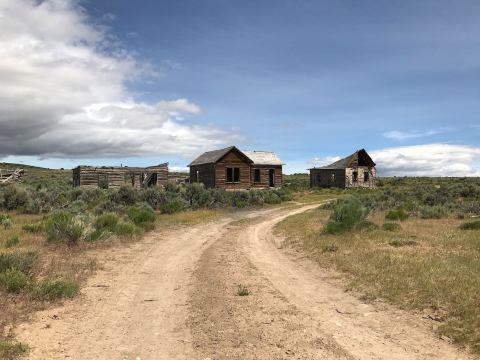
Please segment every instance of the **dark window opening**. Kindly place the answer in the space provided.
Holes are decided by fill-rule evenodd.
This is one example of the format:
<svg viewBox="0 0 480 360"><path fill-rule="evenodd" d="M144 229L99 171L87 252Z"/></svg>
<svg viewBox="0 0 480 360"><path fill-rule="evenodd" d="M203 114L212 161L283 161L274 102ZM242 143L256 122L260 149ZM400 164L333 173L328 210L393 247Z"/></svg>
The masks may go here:
<svg viewBox="0 0 480 360"><path fill-rule="evenodd" d="M353 182L357 182L358 180L358 173L359 172L355 171L352 173L353 177Z"/></svg>
<svg viewBox="0 0 480 360"><path fill-rule="evenodd" d="M261 179L260 169L254 169L254 182L258 183L262 180Z"/></svg>
<svg viewBox="0 0 480 360"><path fill-rule="evenodd" d="M240 182L240 168L227 168L227 172L226 181L228 183L236 183Z"/></svg>
<svg viewBox="0 0 480 360"><path fill-rule="evenodd" d="M369 173L368 172L364 172L364 182L368 182L369 180Z"/></svg>
<svg viewBox="0 0 480 360"><path fill-rule="evenodd" d="M274 187L275 185L275 170L273 169L269 169L269 185L270 187Z"/></svg>

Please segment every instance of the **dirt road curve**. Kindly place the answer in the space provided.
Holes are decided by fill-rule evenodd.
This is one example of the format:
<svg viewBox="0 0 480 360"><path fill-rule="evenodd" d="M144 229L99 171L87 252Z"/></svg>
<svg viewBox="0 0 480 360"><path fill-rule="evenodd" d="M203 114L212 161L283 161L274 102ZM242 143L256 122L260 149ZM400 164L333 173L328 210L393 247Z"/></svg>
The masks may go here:
<svg viewBox="0 0 480 360"><path fill-rule="evenodd" d="M104 251L100 254L105 260L104 268L88 282L80 297L59 308L38 313L31 323L21 325L17 330L18 338L31 346L30 359L198 359L469 359L449 344L436 338L425 319L386 307L364 304L329 281L327 272L309 262L278 248L278 240L271 235L272 227L288 215L312 208L307 206L302 208L259 211L245 214L251 221L240 222L227 219L164 233L156 233L131 247ZM238 284L248 286L250 296L237 296Z"/></svg>

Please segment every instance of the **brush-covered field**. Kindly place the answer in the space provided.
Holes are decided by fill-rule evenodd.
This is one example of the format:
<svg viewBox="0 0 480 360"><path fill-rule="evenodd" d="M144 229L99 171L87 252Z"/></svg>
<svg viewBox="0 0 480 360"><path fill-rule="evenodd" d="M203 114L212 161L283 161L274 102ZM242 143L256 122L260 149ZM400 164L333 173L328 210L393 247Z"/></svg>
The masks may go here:
<svg viewBox="0 0 480 360"><path fill-rule="evenodd" d="M276 227L277 233L285 237L287 244L298 248L323 267L334 269L342 273L347 281L347 289L356 291L366 301L386 301L405 309L416 311L422 316L430 320L440 336L448 338L460 346L469 348L473 352L480 353L480 248L480 179L476 178L392 178L380 180L378 190L337 191L325 190L300 192L302 200L320 197L327 191L338 194L339 200L314 210L287 218Z"/></svg>
<svg viewBox="0 0 480 360"><path fill-rule="evenodd" d="M292 192L288 190L263 191L265 190L230 192L214 189L209 190L198 184L180 186L170 182L163 188L134 189L129 187L117 189L84 189L72 187L71 170L51 170L21 165L25 170L25 175L21 184L0 184L0 359L13 359L27 352L27 346L17 343L12 336L13 326L27 319L32 312L57 304L65 299L75 297L87 278L93 274L98 266L92 253L95 249L116 246L138 240L146 233L155 229L166 229L176 226L188 226L215 220L225 213L236 209L278 204L292 199ZM0 164L1 169L13 169L19 166L12 164Z"/></svg>

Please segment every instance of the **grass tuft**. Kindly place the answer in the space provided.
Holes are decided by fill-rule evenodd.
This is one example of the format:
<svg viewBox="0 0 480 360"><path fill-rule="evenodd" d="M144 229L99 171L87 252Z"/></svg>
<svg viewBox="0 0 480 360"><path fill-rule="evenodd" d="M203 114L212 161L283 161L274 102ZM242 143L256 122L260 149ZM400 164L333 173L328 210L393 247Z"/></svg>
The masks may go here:
<svg viewBox="0 0 480 360"><path fill-rule="evenodd" d="M10 248L16 246L20 243L20 240L18 236L13 236L9 238L5 241L5 246L6 248Z"/></svg>
<svg viewBox="0 0 480 360"><path fill-rule="evenodd" d="M322 252L336 252L338 250L338 246L337 246L333 244L324 244L326 245L322 245L321 248Z"/></svg>
<svg viewBox="0 0 480 360"><path fill-rule="evenodd" d="M382 226L383 230L390 231L396 231L401 229L400 225L396 223L384 223Z"/></svg>
<svg viewBox="0 0 480 360"><path fill-rule="evenodd" d="M460 228L460 229L465 230L480 230L480 220L476 220L478 221L468 222L467 222L461 225Z"/></svg>
<svg viewBox="0 0 480 360"><path fill-rule="evenodd" d="M79 290L79 285L75 282L64 280L47 280L42 281L36 285L33 291L33 294L35 298L43 300L49 300L49 301L61 298L71 298L77 294Z"/></svg>
<svg viewBox="0 0 480 360"><path fill-rule="evenodd" d="M417 245L417 242L413 240L409 239L394 239L390 241L389 242L388 244L394 247L412 246Z"/></svg>
<svg viewBox="0 0 480 360"><path fill-rule="evenodd" d="M391 210L386 213L385 218L385 219L395 221L400 220L398 221L403 221L407 219L409 216L409 214L402 209L398 209L396 210Z"/></svg>
<svg viewBox="0 0 480 360"><path fill-rule="evenodd" d="M37 253L32 251L16 251L14 252L4 253L0 253L0 272L3 272L9 269L14 268L24 273L29 274L34 264L37 259Z"/></svg>
<svg viewBox="0 0 480 360"><path fill-rule="evenodd" d="M28 285L30 280L28 276L19 270L15 268L10 268L0 273L0 286L1 286L11 293L17 293Z"/></svg>
<svg viewBox="0 0 480 360"><path fill-rule="evenodd" d="M23 355L28 351L28 347L24 344L7 340L1 340L0 338L0 359L9 360L14 360L18 358L19 356Z"/></svg>
<svg viewBox="0 0 480 360"><path fill-rule="evenodd" d="M245 285L239 284L237 287L237 295L240 296L246 296L250 295L250 291L249 290Z"/></svg>

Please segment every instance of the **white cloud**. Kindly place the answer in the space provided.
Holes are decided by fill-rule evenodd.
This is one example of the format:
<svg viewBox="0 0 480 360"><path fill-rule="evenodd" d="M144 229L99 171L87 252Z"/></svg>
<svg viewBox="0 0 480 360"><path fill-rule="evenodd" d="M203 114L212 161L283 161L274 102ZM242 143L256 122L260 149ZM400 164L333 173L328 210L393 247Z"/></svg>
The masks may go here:
<svg viewBox="0 0 480 360"><path fill-rule="evenodd" d="M438 143L430 144L388 148L371 152L370 154L376 163L380 175L387 176L480 176L480 147L464 145L455 145Z"/></svg>
<svg viewBox="0 0 480 360"><path fill-rule="evenodd" d="M404 140L408 139L425 137L435 135L440 133L442 132L438 130L434 130L420 131L416 130L407 132L396 130L395 130L387 132L382 135L387 138L401 141Z"/></svg>
<svg viewBox="0 0 480 360"><path fill-rule="evenodd" d="M201 113L200 108L185 99L147 103L137 101L127 87L128 81L144 76L156 76L150 66L137 60L115 42L104 28L92 25L83 9L73 0L0 0L0 155L36 155L46 157L127 156L178 154L187 156L234 141L234 137L219 129L210 126L193 125L183 118Z"/></svg>
<svg viewBox="0 0 480 360"><path fill-rule="evenodd" d="M316 167L328 165L341 159L341 157L337 156L327 156L325 157L316 157L308 161L308 163Z"/></svg>

